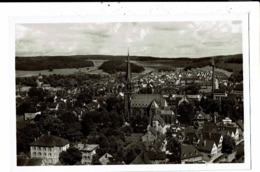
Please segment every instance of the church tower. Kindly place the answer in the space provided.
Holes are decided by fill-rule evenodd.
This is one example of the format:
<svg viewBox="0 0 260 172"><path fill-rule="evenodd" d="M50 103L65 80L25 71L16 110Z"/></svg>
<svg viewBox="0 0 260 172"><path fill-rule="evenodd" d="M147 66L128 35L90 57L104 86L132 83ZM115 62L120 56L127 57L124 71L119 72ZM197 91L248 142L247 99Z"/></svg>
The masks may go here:
<svg viewBox="0 0 260 172"><path fill-rule="evenodd" d="M131 69L130 62L129 51L128 49L128 54L126 64L126 79L125 83L124 98L124 108L126 120L127 121L129 122L130 118L131 106L131 94L132 90L131 89Z"/></svg>
<svg viewBox="0 0 260 172"><path fill-rule="evenodd" d="M214 84L215 78L215 70L214 72L215 64L214 59L212 59L212 99L214 99L214 88L215 90L214 86L215 88L215 82Z"/></svg>

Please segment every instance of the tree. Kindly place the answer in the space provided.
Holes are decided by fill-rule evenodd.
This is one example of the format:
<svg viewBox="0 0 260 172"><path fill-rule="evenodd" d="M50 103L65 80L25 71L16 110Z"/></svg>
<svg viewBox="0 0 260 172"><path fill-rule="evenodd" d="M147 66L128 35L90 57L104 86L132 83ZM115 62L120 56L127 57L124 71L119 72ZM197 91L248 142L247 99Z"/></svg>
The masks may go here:
<svg viewBox="0 0 260 172"><path fill-rule="evenodd" d="M83 114L81 122L82 130L82 132L84 136L88 136L93 129L94 129L96 125L93 121L93 118L90 113L86 113L84 114Z"/></svg>
<svg viewBox="0 0 260 172"><path fill-rule="evenodd" d="M34 141L34 140L40 136L39 128L34 124L27 124L24 128L20 129L18 129L16 134L17 140L17 153L21 153L22 152L26 153L30 151L30 146L28 145Z"/></svg>
<svg viewBox="0 0 260 172"><path fill-rule="evenodd" d="M37 97L38 101L44 101L44 97L48 94L41 88L32 87L32 89L31 87L28 93L28 96L32 98L35 97Z"/></svg>
<svg viewBox="0 0 260 172"><path fill-rule="evenodd" d="M82 131L82 127L78 119L74 113L70 112L62 112L58 117L64 124L64 129L61 134L62 134L62 137L68 139L68 140L73 142L81 140L81 139L83 135L81 131Z"/></svg>
<svg viewBox="0 0 260 172"><path fill-rule="evenodd" d="M172 137L168 137L166 148L170 153L169 158L169 162L176 163L181 163L181 144L176 138Z"/></svg>
<svg viewBox="0 0 260 172"><path fill-rule="evenodd" d="M187 95L188 94L198 94L199 92L200 86L197 84L191 84L193 85L189 85L186 87L184 89Z"/></svg>
<svg viewBox="0 0 260 172"><path fill-rule="evenodd" d="M179 120L180 122L185 124L189 124L191 123L194 116L193 106L192 103L184 102L183 102L179 105L178 109L178 113L180 116Z"/></svg>
<svg viewBox="0 0 260 172"><path fill-rule="evenodd" d="M82 157L82 155L80 151L79 150L79 149L72 147L68 148L66 151L62 151L59 156L59 162L60 160L61 164L66 165L75 165L76 163L81 161Z"/></svg>
<svg viewBox="0 0 260 172"><path fill-rule="evenodd" d="M62 133L64 129L64 124L61 120L49 115L49 116L45 117L47 118L42 118L41 120L37 122L37 126L38 125L41 132L47 134L49 131L52 135L61 136Z"/></svg>
<svg viewBox="0 0 260 172"><path fill-rule="evenodd" d="M222 148L222 153L226 153L228 154L232 153L235 149L236 145L235 140L230 136L226 135L223 137Z"/></svg>

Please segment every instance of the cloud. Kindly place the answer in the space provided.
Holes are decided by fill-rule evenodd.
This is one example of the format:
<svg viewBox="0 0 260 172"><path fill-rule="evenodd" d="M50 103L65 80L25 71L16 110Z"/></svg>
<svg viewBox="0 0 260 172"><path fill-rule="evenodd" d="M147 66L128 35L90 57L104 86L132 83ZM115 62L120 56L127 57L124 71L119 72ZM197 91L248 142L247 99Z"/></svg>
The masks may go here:
<svg viewBox="0 0 260 172"><path fill-rule="evenodd" d="M240 21L199 21L197 22L135 22L129 23L125 22L117 23L71 23L49 24L24 24L16 25L16 55L30 56L37 55L62 55L85 54L96 54L123 55L127 55L127 48L130 48L130 55L145 55L163 57L196 57L212 55L221 55L242 53L242 29Z"/></svg>

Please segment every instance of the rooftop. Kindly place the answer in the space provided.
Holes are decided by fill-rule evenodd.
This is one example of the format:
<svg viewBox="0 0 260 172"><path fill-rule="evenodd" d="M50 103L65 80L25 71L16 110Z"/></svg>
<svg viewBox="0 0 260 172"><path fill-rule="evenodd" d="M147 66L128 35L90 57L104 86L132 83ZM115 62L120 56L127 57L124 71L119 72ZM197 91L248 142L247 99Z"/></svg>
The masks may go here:
<svg viewBox="0 0 260 172"><path fill-rule="evenodd" d="M87 144L79 143L75 146L81 151L85 151L90 152L96 149L96 147L97 149L99 145L97 144Z"/></svg>
<svg viewBox="0 0 260 172"><path fill-rule="evenodd" d="M47 147L53 147L57 146L59 147L64 146L70 143L69 142L69 141L60 137L55 136L51 135L47 135L45 134L43 135L37 140L31 143L30 146L34 146Z"/></svg>

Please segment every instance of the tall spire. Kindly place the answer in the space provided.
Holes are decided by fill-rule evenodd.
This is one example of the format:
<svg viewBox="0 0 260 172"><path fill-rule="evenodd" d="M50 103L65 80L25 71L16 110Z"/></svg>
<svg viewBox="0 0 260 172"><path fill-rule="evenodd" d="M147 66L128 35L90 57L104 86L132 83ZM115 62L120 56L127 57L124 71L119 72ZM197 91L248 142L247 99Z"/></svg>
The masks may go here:
<svg viewBox="0 0 260 172"><path fill-rule="evenodd" d="M129 49L128 47L128 51L127 62L127 79L126 77L127 83L129 83L131 82L131 71L130 60L129 53Z"/></svg>
<svg viewBox="0 0 260 172"><path fill-rule="evenodd" d="M215 62L213 57L211 61L212 65L212 99L214 99L214 87L215 73L214 69L215 65Z"/></svg>
<svg viewBox="0 0 260 172"><path fill-rule="evenodd" d="M125 87L124 96L125 108L125 112L126 120L129 121L130 119L131 103L131 76L130 59L129 54L129 50L128 48L128 52L126 64L126 78Z"/></svg>

